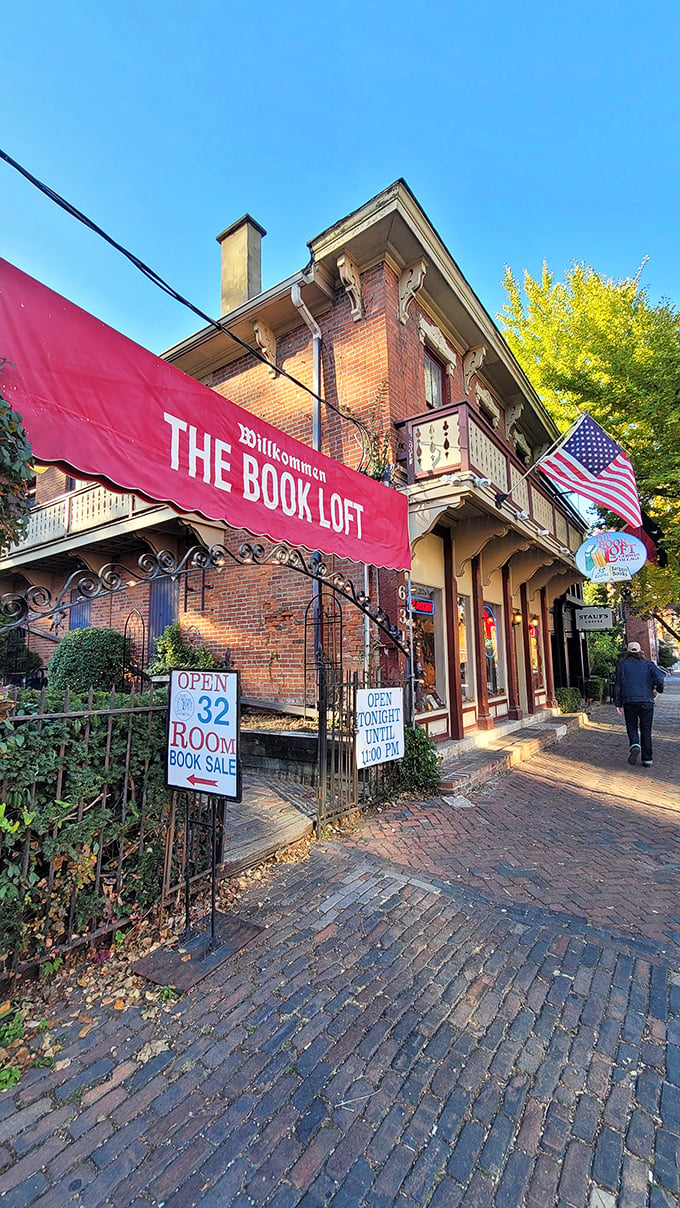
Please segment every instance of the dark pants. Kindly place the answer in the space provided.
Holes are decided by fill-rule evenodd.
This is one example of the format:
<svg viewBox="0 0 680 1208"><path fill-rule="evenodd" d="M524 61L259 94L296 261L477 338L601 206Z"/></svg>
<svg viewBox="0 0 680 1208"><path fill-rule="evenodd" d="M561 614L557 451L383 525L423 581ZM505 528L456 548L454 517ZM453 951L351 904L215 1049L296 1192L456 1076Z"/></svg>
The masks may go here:
<svg viewBox="0 0 680 1208"><path fill-rule="evenodd" d="M623 708L628 738L630 745L637 744L641 746L641 762L648 762L652 760L652 728L654 709L654 703L645 701L624 703Z"/></svg>

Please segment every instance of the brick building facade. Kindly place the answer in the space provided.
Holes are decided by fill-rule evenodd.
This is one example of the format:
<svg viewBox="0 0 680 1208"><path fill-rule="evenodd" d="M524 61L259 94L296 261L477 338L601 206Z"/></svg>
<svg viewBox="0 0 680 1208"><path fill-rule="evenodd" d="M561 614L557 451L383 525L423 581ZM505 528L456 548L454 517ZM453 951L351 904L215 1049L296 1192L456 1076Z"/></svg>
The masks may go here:
<svg viewBox="0 0 680 1208"><path fill-rule="evenodd" d="M460 737L472 727L491 728L500 717L517 718L554 702L555 684L576 682L585 675L583 641L572 624L581 581L572 556L582 540L583 520L544 478L525 471L557 437L557 430L494 325L403 180L312 240L308 266L273 288L260 290L260 227L248 215L221 234L223 320L195 333L163 355L168 361L274 426L354 468L362 466L408 496L413 565L411 579L392 571L326 559L330 568L347 575L413 637L417 716L433 736ZM195 542L235 550L252 536L88 483L75 483L51 466L37 478L36 503L27 538L0 561L1 590L17 590L29 583L56 592L75 567L120 562L131 572L126 592L75 606L69 623L124 627L134 609L141 615L147 648L172 618L241 670L245 699L297 709L313 696L312 584L283 567L228 564L149 587L135 582L140 553L167 549L177 558ZM369 632L362 614L342 603L342 666L357 670L390 658L378 630ZM281 374L281 369L320 392L322 405ZM30 644L46 653L52 643L34 626ZM244 351L228 333L259 349L264 361ZM371 436L363 445L352 417L360 420ZM136 612L130 627L142 641ZM339 614L324 587L329 613Z"/></svg>

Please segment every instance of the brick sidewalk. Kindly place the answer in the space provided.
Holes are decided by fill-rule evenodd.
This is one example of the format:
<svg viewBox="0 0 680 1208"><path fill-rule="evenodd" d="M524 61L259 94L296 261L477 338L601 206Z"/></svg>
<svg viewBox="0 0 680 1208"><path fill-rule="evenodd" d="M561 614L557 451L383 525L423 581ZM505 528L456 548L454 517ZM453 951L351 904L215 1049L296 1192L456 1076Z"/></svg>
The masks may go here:
<svg viewBox="0 0 680 1208"><path fill-rule="evenodd" d="M629 767L625 726L612 706L598 710L595 719L559 744L533 757L513 773L492 780L466 796L473 808L453 808L441 799L372 816L363 828L358 848L470 888L503 903L525 903L584 918L594 926L661 944L675 963L680 955L680 680L674 680L657 702L654 732L654 768Z"/></svg>
<svg viewBox="0 0 680 1208"><path fill-rule="evenodd" d="M280 867L269 881L247 890L238 912L267 930L156 1020L144 1019L142 1009L99 1006L88 1034L81 1034L79 988L57 1009L63 1042L60 1070L35 1069L0 1099L0 1191L2 1207L161 1208L393 1208L666 1208L680 1204L680 975L674 950L646 904L647 883L633 894L608 876L605 892L628 902L630 933L602 926L589 880L593 867L626 871L644 853L630 844L650 844L649 885L662 865L658 831L665 833L669 859L673 827L656 800L634 807L643 772L625 765L625 744L608 716L477 794L473 810L449 810L456 828L447 841L479 849L478 868L526 857L517 835L546 844L539 821L572 865L556 878L555 896L525 875L468 876L460 850L444 850L437 834L442 805L382 814L349 840L317 844L308 862ZM655 783L664 790L677 752L658 715ZM578 894L579 913L565 917L560 903L569 883ZM436 852L437 872L417 870L428 855L424 830ZM541 807L520 804L525 783L541 794ZM572 808L550 806L552 792L567 792ZM576 790L559 782L560 771L570 786L585 776L579 816ZM633 906L647 930L634 935ZM506 796L522 822L503 814ZM485 835L493 824L498 848L493 852ZM665 811L677 809L669 786ZM381 847L378 823L391 847ZM610 810L620 826L602 820Z"/></svg>

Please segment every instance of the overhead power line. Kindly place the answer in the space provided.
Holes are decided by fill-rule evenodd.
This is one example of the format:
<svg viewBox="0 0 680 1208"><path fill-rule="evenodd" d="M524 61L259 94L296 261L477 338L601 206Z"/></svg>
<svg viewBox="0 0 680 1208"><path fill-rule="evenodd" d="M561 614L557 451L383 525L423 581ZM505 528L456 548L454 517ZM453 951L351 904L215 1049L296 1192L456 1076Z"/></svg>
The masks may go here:
<svg viewBox="0 0 680 1208"><path fill-rule="evenodd" d="M184 306L217 331L226 335L259 361L271 368L271 363L261 351L239 337L221 322L213 319L176 290L148 265L117 241L90 218L46 184L36 177L0 147L0 158L13 168L42 193L67 213L101 238L121 254L155 285L172 298ZM369 430L359 419L314 392L310 387L285 370L277 368L277 373L336 413L342 419L348 420L358 428L362 435L363 450L360 466L368 446Z"/></svg>

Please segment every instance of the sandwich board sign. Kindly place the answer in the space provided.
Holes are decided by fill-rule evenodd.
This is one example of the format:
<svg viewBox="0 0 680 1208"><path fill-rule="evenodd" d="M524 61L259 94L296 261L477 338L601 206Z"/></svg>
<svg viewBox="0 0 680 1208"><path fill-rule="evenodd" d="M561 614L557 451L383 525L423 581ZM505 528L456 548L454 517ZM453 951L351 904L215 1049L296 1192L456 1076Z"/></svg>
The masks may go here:
<svg viewBox="0 0 680 1208"><path fill-rule="evenodd" d="M403 688L380 688L358 689L356 693L355 748L358 769L402 758L404 754L404 697Z"/></svg>
<svg viewBox="0 0 680 1208"><path fill-rule="evenodd" d="M239 673L235 671L173 670L171 674L168 719L168 740L166 780L169 787L207 793L237 801L241 800L240 751L240 721L239 710L240 694Z"/></svg>

